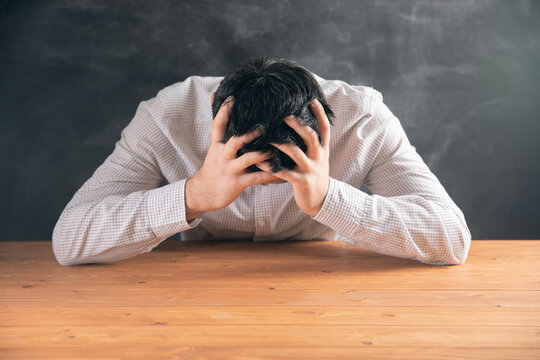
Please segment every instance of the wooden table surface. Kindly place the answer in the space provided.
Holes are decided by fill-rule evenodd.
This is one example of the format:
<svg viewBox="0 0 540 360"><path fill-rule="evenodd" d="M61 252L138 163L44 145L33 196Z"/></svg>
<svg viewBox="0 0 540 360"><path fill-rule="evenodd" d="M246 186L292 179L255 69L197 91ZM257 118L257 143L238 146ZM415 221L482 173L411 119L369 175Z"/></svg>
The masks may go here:
<svg viewBox="0 0 540 360"><path fill-rule="evenodd" d="M381 255L338 242L314 241L260 243L246 242L183 242L167 240L149 253L116 263L62 267L55 261L50 242L0 242L0 359L275 359L540 359L540 241L474 241L467 263L456 266L437 266Z"/></svg>

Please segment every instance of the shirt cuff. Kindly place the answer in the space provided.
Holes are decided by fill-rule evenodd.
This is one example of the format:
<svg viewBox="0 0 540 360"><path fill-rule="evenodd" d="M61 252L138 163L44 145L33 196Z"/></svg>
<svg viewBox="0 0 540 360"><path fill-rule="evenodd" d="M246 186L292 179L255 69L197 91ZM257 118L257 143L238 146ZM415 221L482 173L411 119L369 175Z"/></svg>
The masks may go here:
<svg viewBox="0 0 540 360"><path fill-rule="evenodd" d="M147 207L150 226L155 235L159 237L167 237L196 227L203 219L197 218L188 223L186 219L185 206L185 195L184 193L186 180L183 180L155 189L148 191L148 198Z"/></svg>
<svg viewBox="0 0 540 360"><path fill-rule="evenodd" d="M339 233L347 233L351 230L363 225L364 220L367 209L366 201L369 199L369 195L358 189L350 185L330 177L330 183L327 195L319 212L312 218L320 223L329 227Z"/></svg>

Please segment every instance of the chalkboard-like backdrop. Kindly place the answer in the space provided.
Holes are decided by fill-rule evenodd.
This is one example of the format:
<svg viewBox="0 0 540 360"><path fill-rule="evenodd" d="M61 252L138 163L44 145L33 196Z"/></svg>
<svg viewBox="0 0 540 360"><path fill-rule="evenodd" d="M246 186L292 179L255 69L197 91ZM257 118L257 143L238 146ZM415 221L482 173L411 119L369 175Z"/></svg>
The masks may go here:
<svg viewBox="0 0 540 360"><path fill-rule="evenodd" d="M129 122L139 102L154 96L159 89L193 75L222 75L234 65L260 55L277 56L296 61L323 77L371 86L382 92L388 105L400 119L412 143L466 215L474 239L540 238L540 1L472 0L274 1L128 1L55 0L49 1L0 1L0 191L1 197L0 240L49 240L57 218L72 195L112 151L121 131Z"/></svg>

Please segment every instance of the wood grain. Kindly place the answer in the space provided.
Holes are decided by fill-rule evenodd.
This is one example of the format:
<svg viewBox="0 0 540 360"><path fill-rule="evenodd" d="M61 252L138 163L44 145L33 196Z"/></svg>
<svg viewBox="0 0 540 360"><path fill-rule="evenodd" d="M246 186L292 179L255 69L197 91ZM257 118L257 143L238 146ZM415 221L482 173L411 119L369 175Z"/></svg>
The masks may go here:
<svg viewBox="0 0 540 360"><path fill-rule="evenodd" d="M0 358L5 359L310 359L540 359L540 240L528 241L474 241L467 263L457 266L438 266L390 257L356 248L341 242L306 241L270 243L233 242L164 242L150 253L115 263L64 267L57 264L49 242L0 242Z"/></svg>

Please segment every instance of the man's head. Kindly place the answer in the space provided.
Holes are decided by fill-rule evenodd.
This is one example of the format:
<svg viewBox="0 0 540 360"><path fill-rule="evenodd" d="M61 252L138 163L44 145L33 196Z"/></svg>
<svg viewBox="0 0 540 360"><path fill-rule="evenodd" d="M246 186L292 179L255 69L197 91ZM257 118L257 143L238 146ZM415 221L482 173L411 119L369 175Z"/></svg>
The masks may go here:
<svg viewBox="0 0 540 360"><path fill-rule="evenodd" d="M225 76L215 94L212 108L214 118L223 102L228 96L233 96L234 100L225 134L224 143L232 136L239 136L257 129L263 130L263 135L245 146L238 152L238 156L250 151L266 151L270 150L275 153L269 161L274 172L278 171L284 168L291 169L296 165L292 159L269 144L270 142L279 143L293 143L306 152L306 146L301 137L282 120L289 115L295 115L303 125L308 125L316 131L321 142L321 136L316 119L309 107L310 100L319 99L331 123L333 114L317 81L309 71L294 63L281 59L258 58L236 68ZM250 166L249 171L260 171L256 166Z"/></svg>

